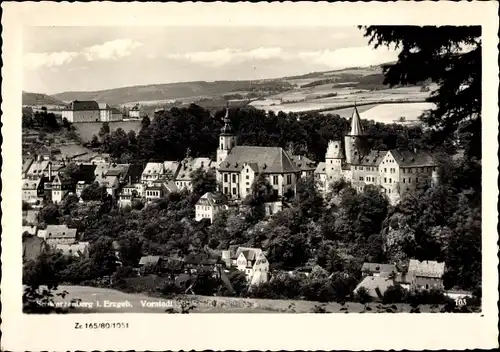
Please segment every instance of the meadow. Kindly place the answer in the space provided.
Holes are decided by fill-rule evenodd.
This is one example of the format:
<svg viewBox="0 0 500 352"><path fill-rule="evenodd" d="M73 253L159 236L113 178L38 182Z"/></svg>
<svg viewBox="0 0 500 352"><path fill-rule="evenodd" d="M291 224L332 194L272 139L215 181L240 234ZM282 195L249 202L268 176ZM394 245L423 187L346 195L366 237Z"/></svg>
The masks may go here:
<svg viewBox="0 0 500 352"><path fill-rule="evenodd" d="M85 142L91 141L93 136L94 135L98 136L99 131L102 125L102 122L91 122L87 123L76 123L72 125L76 128L76 131L82 140ZM135 120L133 121L123 121L109 122L109 126L111 131L121 128L127 133L131 130L134 130L137 134L140 130L141 126L141 121Z"/></svg>
<svg viewBox="0 0 500 352"><path fill-rule="evenodd" d="M167 306L179 312L181 302L187 302L195 306L191 313L311 313L315 312L334 313L383 313L387 312L396 313L408 313L411 309L410 304L403 304L385 305L375 302L364 304L355 302L337 303L333 302L325 303L301 300L280 300L245 298L212 296L186 295L178 296L174 299L149 296L145 294L131 294L112 289L83 286L59 286L58 292L67 291L68 295L63 299L56 295L55 302L69 301L77 298L81 300L80 307L73 312L81 313L164 313ZM421 313L436 313L440 311L441 306L419 305ZM164 307L148 307L144 305L144 301L151 302L162 302ZM121 307L104 307L104 301L124 303ZM98 300L101 307L95 306Z"/></svg>

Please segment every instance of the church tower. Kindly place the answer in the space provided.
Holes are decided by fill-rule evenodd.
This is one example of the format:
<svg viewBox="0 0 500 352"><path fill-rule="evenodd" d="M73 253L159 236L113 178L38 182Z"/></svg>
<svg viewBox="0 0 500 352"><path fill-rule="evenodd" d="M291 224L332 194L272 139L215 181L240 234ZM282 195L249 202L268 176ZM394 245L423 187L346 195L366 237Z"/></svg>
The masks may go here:
<svg viewBox="0 0 500 352"><path fill-rule="evenodd" d="M219 165L223 161L224 161L233 147L236 146L237 140L236 142L236 137L232 130L229 117L229 110L230 109L226 108L226 114L224 118L224 125L221 130L221 133L219 139L219 147L217 150L217 159L216 164Z"/></svg>
<svg viewBox="0 0 500 352"><path fill-rule="evenodd" d="M359 113L355 105L351 121L351 129L349 134L344 137L345 143L345 150L346 162L349 164L356 163L359 158L362 151L362 138L364 134L361 124Z"/></svg>

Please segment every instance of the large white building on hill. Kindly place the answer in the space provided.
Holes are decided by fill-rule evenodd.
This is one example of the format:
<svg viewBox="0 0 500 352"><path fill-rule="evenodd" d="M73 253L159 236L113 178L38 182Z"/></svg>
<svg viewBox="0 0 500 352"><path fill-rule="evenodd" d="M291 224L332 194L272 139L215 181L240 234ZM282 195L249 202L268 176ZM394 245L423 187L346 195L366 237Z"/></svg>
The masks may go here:
<svg viewBox="0 0 500 352"><path fill-rule="evenodd" d="M104 122L119 121L123 120L123 114L119 110L112 108L106 103L98 103L95 101L82 101L74 100L69 104L67 108L62 111L62 118L66 118L70 123L93 122Z"/></svg>

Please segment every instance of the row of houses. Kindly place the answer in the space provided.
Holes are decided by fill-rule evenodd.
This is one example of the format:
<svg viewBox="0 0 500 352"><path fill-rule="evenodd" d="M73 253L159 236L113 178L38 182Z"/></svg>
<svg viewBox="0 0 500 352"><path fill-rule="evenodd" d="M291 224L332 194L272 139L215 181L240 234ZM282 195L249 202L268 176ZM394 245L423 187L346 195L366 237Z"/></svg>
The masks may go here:
<svg viewBox="0 0 500 352"><path fill-rule="evenodd" d="M52 250L61 251L64 255L84 258L88 258L89 254L89 242L80 241L77 235L77 229L69 228L65 225L49 225L44 229L40 229L34 225L22 227L23 249L23 261L35 260L37 256L47 248L51 248Z"/></svg>
<svg viewBox="0 0 500 352"><path fill-rule="evenodd" d="M429 290L433 289L440 290L444 289L443 280L443 276L445 272L445 263L434 261L420 261L412 258L409 262L407 270L403 271L398 270L397 266L392 264L368 263L364 263L362 269L362 279L354 291L355 294L363 287L372 298L379 299L390 286L399 285L409 291L424 290Z"/></svg>

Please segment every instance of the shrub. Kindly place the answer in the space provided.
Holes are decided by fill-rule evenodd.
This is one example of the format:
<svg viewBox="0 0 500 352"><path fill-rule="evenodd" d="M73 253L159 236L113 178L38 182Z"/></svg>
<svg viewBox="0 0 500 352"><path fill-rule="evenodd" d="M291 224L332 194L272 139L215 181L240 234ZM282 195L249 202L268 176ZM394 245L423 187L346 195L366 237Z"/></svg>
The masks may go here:
<svg viewBox="0 0 500 352"><path fill-rule="evenodd" d="M364 287L360 287L356 293L354 297L355 301L364 304L369 302L372 301L372 297L369 295L368 290Z"/></svg>
<svg viewBox="0 0 500 352"><path fill-rule="evenodd" d="M384 304L397 303L401 303L406 301L407 299L407 291L400 285L395 285L393 286L389 286L385 292L382 300Z"/></svg>

